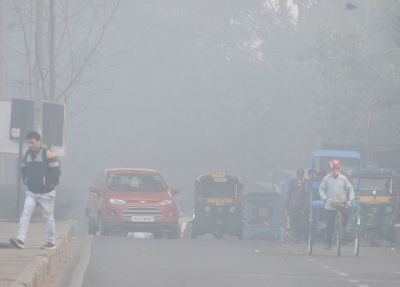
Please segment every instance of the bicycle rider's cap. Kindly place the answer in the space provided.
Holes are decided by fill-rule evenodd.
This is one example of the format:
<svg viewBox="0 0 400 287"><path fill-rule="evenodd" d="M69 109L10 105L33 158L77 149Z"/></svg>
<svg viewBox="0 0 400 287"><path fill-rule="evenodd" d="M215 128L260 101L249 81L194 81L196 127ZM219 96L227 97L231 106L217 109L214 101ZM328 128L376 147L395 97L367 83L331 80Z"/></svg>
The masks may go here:
<svg viewBox="0 0 400 287"><path fill-rule="evenodd" d="M330 165L331 169L340 169L340 165L341 165L339 160L337 159L333 159L330 161Z"/></svg>

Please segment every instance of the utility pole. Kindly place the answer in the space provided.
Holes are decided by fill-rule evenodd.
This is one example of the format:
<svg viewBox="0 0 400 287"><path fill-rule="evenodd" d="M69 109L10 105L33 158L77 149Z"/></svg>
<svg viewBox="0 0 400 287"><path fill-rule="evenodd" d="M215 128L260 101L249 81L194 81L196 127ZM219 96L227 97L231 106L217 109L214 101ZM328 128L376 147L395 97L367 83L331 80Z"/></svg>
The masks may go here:
<svg viewBox="0 0 400 287"><path fill-rule="evenodd" d="M0 98L4 98L3 91L3 41L3 1L0 1ZM0 152L0 185L4 185L4 154Z"/></svg>
<svg viewBox="0 0 400 287"><path fill-rule="evenodd" d="M54 0L50 0L50 4L49 7L50 11L49 28L49 38L50 42L49 49L49 100L54 102L55 96L56 79L55 74L55 5ZM52 140L52 132L50 132L47 139L47 148L51 150ZM50 121L50 125L52 125L53 120L52 119L52 115L51 113ZM50 126L50 130L52 130L51 128Z"/></svg>
<svg viewBox="0 0 400 287"><path fill-rule="evenodd" d="M49 30L50 35L49 56L49 100L54 102L55 96L56 79L55 74L55 5L54 0L50 0L50 5L49 10L50 8Z"/></svg>
<svg viewBox="0 0 400 287"><path fill-rule="evenodd" d="M43 66L43 11L44 9L43 0L36 0L36 20L35 43L35 55L36 53L35 62L35 92L34 115L34 128L40 135L42 132L42 124L43 102ZM25 136L24 134L19 136Z"/></svg>

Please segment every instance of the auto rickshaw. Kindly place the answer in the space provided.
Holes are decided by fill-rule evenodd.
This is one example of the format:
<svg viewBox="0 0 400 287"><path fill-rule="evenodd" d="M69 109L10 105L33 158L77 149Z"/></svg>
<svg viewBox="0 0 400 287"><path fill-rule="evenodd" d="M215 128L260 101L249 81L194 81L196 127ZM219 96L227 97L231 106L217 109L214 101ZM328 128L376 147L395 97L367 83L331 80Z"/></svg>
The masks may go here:
<svg viewBox="0 0 400 287"><path fill-rule="evenodd" d="M227 234L235 236L239 239L243 239L242 206L242 191L244 186L239 177L235 175L229 175L224 172L213 172L209 175L200 175L195 182L194 205L194 218L192 221L191 238L195 239L200 235L211 233L218 239L222 239L223 235Z"/></svg>
<svg viewBox="0 0 400 287"><path fill-rule="evenodd" d="M280 220L281 216L280 199L280 194L274 191L258 192L246 192L243 197L243 207L244 211L243 215L244 229L244 239L258 239L275 240L280 238Z"/></svg>
<svg viewBox="0 0 400 287"><path fill-rule="evenodd" d="M360 183L360 202L361 212L365 217L365 225L367 238L371 246L378 246L378 239L385 239L394 243L395 231L395 223L398 217L399 189L399 181L398 183L399 174L394 170L389 168L369 167L349 170L346 174L351 180L353 182L358 182L357 174L360 173L361 182Z"/></svg>

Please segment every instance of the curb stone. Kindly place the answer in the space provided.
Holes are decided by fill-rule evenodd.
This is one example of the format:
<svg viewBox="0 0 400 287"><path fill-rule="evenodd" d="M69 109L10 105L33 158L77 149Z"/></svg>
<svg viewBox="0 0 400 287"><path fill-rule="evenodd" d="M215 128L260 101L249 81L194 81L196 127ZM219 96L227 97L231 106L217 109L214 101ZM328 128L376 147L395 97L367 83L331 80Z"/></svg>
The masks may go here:
<svg viewBox="0 0 400 287"><path fill-rule="evenodd" d="M66 250L67 245L71 238L77 231L77 221L70 221L64 225L62 229L56 232L56 238L55 243L58 249L50 250L41 250L32 260L26 267L18 277L9 287L42 287L45 283L46 279L50 274L52 270L60 260L63 254Z"/></svg>

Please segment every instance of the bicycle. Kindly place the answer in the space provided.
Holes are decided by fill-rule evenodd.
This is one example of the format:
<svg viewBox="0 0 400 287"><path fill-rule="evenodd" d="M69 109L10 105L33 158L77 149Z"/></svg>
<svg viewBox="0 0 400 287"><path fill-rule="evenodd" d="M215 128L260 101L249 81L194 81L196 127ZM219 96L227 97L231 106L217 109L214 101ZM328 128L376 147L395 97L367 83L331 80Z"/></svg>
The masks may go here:
<svg viewBox="0 0 400 287"><path fill-rule="evenodd" d="M340 257L341 251L341 246L343 242L343 212L348 209L348 205L352 202L349 202L345 200L336 201L332 199L328 199L328 202L330 202L331 207L336 208L336 215L334 229L334 236L336 236L337 254L338 257ZM358 255L358 235L357 237L358 232L356 232L356 255Z"/></svg>

